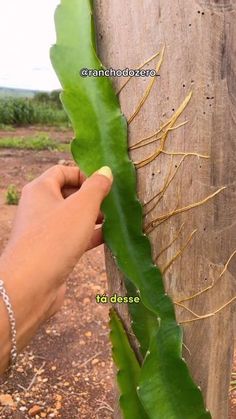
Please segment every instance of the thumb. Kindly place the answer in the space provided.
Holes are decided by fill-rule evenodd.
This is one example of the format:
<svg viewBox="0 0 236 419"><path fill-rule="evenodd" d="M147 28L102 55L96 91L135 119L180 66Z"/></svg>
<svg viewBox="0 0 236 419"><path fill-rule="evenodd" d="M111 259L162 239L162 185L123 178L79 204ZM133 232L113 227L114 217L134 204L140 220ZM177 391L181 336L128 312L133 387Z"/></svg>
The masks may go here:
<svg viewBox="0 0 236 419"><path fill-rule="evenodd" d="M86 197L92 193L93 195L93 201L94 201L100 206L103 200L108 194L111 188L113 180L113 176L110 167L106 166L104 166L94 173L88 178L86 180L82 185L78 193L80 196L80 200L84 194Z"/></svg>
<svg viewBox="0 0 236 419"><path fill-rule="evenodd" d="M84 209L86 213L86 218L88 218L91 222L95 224L97 217L99 213L101 204L104 199L108 194L111 188L113 180L112 170L107 166L105 166L100 169L94 173L88 178L84 182L78 192L71 195L71 200L73 200L77 208Z"/></svg>

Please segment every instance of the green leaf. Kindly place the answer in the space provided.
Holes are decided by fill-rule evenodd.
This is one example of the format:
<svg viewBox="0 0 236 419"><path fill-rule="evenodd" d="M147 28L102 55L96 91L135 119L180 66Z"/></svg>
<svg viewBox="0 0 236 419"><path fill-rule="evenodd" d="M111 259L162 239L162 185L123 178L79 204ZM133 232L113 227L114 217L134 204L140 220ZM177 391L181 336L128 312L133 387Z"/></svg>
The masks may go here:
<svg viewBox="0 0 236 419"><path fill-rule="evenodd" d="M192 379L185 361L181 357L180 343L182 339L180 328L174 323L166 325L161 322L160 327L156 335L153 339L141 370L138 393L141 401L145 407L150 419L211 419L210 413L205 409L201 392L199 388L197 388ZM179 353L174 350L179 345Z"/></svg>
<svg viewBox="0 0 236 419"><path fill-rule="evenodd" d="M121 392L120 401L121 408L125 419L148 419L148 418L140 402L136 391L141 370L135 354L131 347L122 323L115 310L110 310L110 320L109 324L111 329L110 336L112 344L112 356L118 370L117 377L118 384Z"/></svg>
<svg viewBox="0 0 236 419"><path fill-rule="evenodd" d="M129 304L128 306L130 315L132 319L132 329L140 344L140 351L143 357L144 357L149 348L151 337L156 334L157 330L159 327L159 323L154 313L145 307L141 300L138 304ZM127 291L127 296L139 296L136 288L132 282L125 278L125 284Z"/></svg>

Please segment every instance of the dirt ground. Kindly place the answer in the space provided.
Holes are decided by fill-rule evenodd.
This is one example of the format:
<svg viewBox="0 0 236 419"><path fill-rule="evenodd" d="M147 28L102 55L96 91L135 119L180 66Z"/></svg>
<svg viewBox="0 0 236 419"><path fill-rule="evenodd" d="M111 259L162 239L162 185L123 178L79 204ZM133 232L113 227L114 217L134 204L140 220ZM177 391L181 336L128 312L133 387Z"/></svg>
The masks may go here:
<svg viewBox="0 0 236 419"><path fill-rule="evenodd" d="M103 247L101 246L84 255L68 280L68 289L65 303L60 312L42 327L32 342L20 356L20 361L17 371L11 376L5 377L1 383L0 396L0 405L5 402L6 406L0 406L0 418L27 419L33 417L37 418L90 419L107 419L113 417L112 363L108 335L108 307L104 305L99 305L94 301L97 293L103 294L106 290L106 277L103 253ZM14 183L20 190L24 184L28 182L41 173L47 168L63 160L67 160L70 156L62 152L16 150L0 149L0 253L8 239L16 207L5 205L5 192L9 184ZM14 132L0 132L0 136L32 135L43 130L34 127L30 129L19 129ZM71 138L71 132L48 129L47 133L54 139L65 142ZM231 419L236 418L236 390L231 393ZM236 372L236 356L234 372Z"/></svg>

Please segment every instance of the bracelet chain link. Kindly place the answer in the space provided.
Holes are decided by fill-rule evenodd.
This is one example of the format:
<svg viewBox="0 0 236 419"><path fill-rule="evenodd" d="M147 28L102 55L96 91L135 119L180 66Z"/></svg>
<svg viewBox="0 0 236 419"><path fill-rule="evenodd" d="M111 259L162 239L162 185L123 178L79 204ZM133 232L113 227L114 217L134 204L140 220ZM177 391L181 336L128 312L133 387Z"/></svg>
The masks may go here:
<svg viewBox="0 0 236 419"><path fill-rule="evenodd" d="M1 296L6 308L8 315L10 325L11 337L11 353L10 351L11 357L11 367L15 365L17 360L17 351L16 330L16 322L14 312L8 295L5 288L4 283L0 278L0 296Z"/></svg>

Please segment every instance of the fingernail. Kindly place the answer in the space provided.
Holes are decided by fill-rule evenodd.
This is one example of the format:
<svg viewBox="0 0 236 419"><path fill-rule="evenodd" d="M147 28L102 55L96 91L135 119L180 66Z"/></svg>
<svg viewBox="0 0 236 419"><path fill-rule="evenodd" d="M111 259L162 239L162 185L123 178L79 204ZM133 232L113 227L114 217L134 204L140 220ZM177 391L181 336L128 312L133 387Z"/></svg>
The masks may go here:
<svg viewBox="0 0 236 419"><path fill-rule="evenodd" d="M111 180L112 182L113 178L112 172L110 168L111 167L105 166L101 168L97 171L97 175L98 174L102 175L106 177L110 180Z"/></svg>

